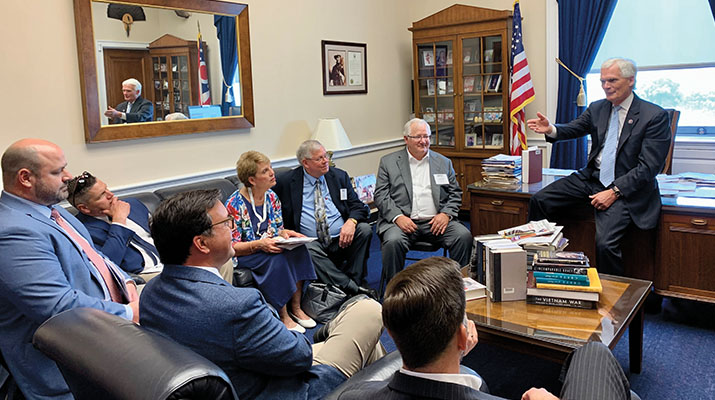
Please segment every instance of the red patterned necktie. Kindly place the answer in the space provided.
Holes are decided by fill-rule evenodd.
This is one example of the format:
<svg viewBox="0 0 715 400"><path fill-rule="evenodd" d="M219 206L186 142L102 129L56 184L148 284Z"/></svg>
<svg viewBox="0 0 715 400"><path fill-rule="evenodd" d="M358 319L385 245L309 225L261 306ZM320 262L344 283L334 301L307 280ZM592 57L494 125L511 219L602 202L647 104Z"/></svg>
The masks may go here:
<svg viewBox="0 0 715 400"><path fill-rule="evenodd" d="M122 292L118 283L111 271L109 266L105 263L104 259L89 243L85 238L80 235L63 219L58 211L53 208L51 212L51 218L81 247L90 260L100 273L109 291L112 301L122 304L124 304Z"/></svg>

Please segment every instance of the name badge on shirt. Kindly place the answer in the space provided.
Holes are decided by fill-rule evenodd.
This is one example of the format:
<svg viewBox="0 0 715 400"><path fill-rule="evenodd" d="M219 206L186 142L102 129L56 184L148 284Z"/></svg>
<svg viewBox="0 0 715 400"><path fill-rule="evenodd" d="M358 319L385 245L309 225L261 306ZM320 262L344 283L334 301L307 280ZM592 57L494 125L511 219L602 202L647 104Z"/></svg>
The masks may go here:
<svg viewBox="0 0 715 400"><path fill-rule="evenodd" d="M436 184L439 185L444 185L449 184L448 178L446 174L434 174L434 179Z"/></svg>
<svg viewBox="0 0 715 400"><path fill-rule="evenodd" d="M340 200L347 200L347 189L343 188L341 188L340 191Z"/></svg>

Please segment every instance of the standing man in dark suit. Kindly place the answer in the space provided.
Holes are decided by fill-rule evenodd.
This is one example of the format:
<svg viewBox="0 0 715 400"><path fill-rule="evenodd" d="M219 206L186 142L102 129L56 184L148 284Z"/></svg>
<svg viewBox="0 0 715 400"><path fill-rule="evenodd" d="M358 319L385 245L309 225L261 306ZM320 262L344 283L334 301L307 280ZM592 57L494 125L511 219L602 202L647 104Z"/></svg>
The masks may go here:
<svg viewBox="0 0 715 400"><path fill-rule="evenodd" d="M3 189L0 201L0 350L25 399L73 399L72 395L56 364L32 346L32 338L37 328L47 319L68 309L84 307L95 308L131 320L138 321L138 297L135 284L121 270L92 247L90 235L78 220L57 204L68 197L67 182L71 177L63 151L55 144L41 139L24 139L11 144L2 156Z"/></svg>
<svg viewBox="0 0 715 400"><path fill-rule="evenodd" d="M456 220L462 200L462 191L456 179L451 160L438 153L429 150L431 134L429 124L421 119L416 118L406 122L402 135L406 145L405 149L386 155L380 160L375 192L375 203L379 211L377 232L382 240L382 254L383 268L387 270L387 281L404 267L405 257L408 250L418 240L427 241L448 248L450 257L463 266L468 264L471 255L472 237L468 229Z"/></svg>
<svg viewBox="0 0 715 400"><path fill-rule="evenodd" d="M69 191L68 201L80 212L77 217L87 228L95 245L109 258L127 272L137 274L144 272L159 272L162 266L149 231L149 212L145 205L136 199L130 198L125 201L119 199L108 189L106 183L86 172L70 180L68 185Z"/></svg>
<svg viewBox="0 0 715 400"><path fill-rule="evenodd" d="M382 310L383 322L401 354L403 362L403 367L388 380L359 383L343 391L338 399L345 400L360 399L389 400L414 399L467 399L488 400L497 398L480 391L484 386L481 377L469 369L460 366L461 359L476 346L478 339L474 322L467 319L465 312L466 303L462 279L457 262L443 257L433 257L419 261L397 274L388 284ZM590 342L573 353L570 364L564 366L566 372L561 394L562 398L583 400L620 399L626 400L630 398L629 383L620 365L607 347L597 342ZM533 388L524 393L521 400L559 400L545 389Z"/></svg>
<svg viewBox="0 0 715 400"><path fill-rule="evenodd" d="M109 118L111 124L131 123L152 121L154 112L152 102L140 96L141 94L142 86L140 82L133 78L125 80L122 84L122 90L125 101L119 104L115 109L109 106L104 115Z"/></svg>
<svg viewBox="0 0 715 400"><path fill-rule="evenodd" d="M359 199L346 172L340 169L329 166L329 158L324 147L317 140L307 140L299 146L296 155L302 166L279 175L274 189L282 203L284 224L287 229L292 229L310 237L319 237L316 241L307 244L319 280L339 287L349 294L365 294L376 299L377 293L373 290L364 286L365 270L372 233L372 229L366 221L369 213L368 207ZM322 205L317 207L315 194L319 189L322 196ZM321 206L325 210L320 212Z"/></svg>
<svg viewBox="0 0 715 400"><path fill-rule="evenodd" d="M233 256L232 235L235 223L220 200L219 190L200 190L182 193L164 201L154 213L151 226L152 235L164 266L162 273L147 284L141 295L141 326L168 336L214 362L227 373L240 399L319 399L361 369L384 355L384 349L379 341L382 330L381 305L372 299L357 300L349 304L327 326L327 340L311 346L304 334L288 330L256 288L236 288L219 276L218 268Z"/></svg>
<svg viewBox="0 0 715 400"><path fill-rule="evenodd" d="M604 61L601 67L601 84L607 99L594 102L575 120L566 124L551 125L545 116L537 112L538 118L526 121L533 131L546 135L546 140L550 142L590 135L591 139L591 148L586 167L547 186L530 199L529 220L551 219L563 210L589 202L594 208L596 227L596 264L599 272L622 275L624 271L620 243L628 226L633 222L639 229L650 229L656 227L661 207L660 196L655 176L662 171L671 140L668 114L661 107L638 98L633 92L635 84L636 66L631 60L615 58Z"/></svg>

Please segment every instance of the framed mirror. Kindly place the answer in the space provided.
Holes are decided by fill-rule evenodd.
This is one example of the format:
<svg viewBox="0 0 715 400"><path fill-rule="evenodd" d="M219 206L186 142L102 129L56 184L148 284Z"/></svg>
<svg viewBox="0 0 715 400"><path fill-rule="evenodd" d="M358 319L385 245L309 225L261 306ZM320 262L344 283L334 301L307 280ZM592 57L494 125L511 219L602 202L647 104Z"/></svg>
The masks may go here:
<svg viewBox="0 0 715 400"><path fill-rule="evenodd" d="M249 128L255 125L253 103L248 5L215 0L133 0L127 1L97 0L74 0L80 81L84 114L85 140L89 143ZM124 84L128 78L136 79L142 89L132 83Z"/></svg>

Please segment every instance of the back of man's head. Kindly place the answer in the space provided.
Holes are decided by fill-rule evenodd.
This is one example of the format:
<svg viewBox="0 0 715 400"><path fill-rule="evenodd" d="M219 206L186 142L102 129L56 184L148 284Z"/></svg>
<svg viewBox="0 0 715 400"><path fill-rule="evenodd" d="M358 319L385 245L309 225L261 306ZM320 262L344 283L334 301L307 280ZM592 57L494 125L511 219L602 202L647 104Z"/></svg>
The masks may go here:
<svg viewBox="0 0 715 400"><path fill-rule="evenodd" d="M151 229L151 235L158 251L162 263L181 265L185 263L190 254L194 236L211 233L212 227L212 220L208 213L220 200L220 193L218 189L211 190L200 190L190 191L178 194L162 202L152 216Z"/></svg>
<svg viewBox="0 0 715 400"><path fill-rule="evenodd" d="M426 366L436 360L453 339L464 318L466 304L463 283L458 263L445 257L431 257L417 262L394 276L388 283L382 309L383 323L389 332L402 356L404 365L412 370Z"/></svg>

